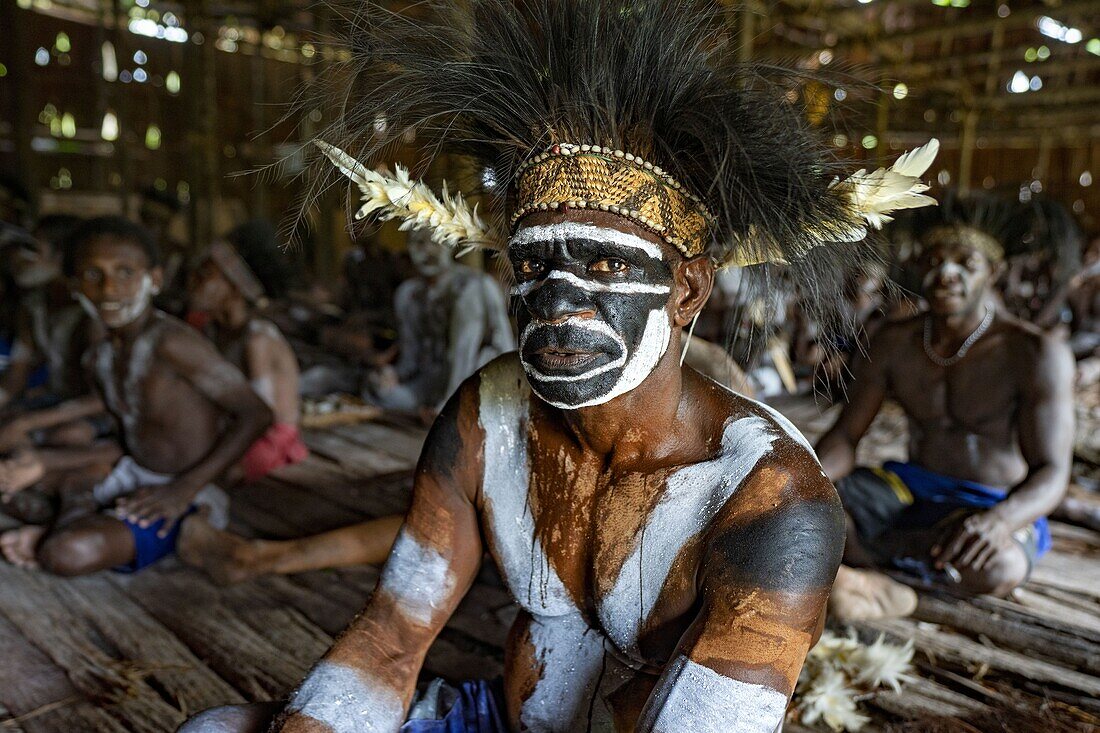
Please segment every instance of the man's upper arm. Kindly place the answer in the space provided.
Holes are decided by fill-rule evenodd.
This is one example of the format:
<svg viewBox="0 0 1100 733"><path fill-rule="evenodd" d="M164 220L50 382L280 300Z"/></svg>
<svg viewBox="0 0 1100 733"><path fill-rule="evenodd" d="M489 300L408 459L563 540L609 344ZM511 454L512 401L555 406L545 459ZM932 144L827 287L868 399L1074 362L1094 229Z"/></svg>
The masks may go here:
<svg viewBox="0 0 1100 733"><path fill-rule="evenodd" d="M762 467L740 488L720 519L719 528L707 547L701 582L702 605L698 616L681 640L643 713L640 730L666 732L688 730L719 733L773 733L782 720L808 650L815 641L843 549L845 520L832 486L808 463L793 473L785 468Z"/></svg>
<svg viewBox="0 0 1100 733"><path fill-rule="evenodd" d="M1032 369L1023 386L1018 432L1021 450L1031 469L1049 465L1068 471L1071 463L1074 428L1073 393L1074 361L1067 344L1052 336L1044 335L1040 339Z"/></svg>
<svg viewBox="0 0 1100 733"><path fill-rule="evenodd" d="M370 730L396 731L403 721L425 653L474 580L483 554L474 499L479 483L481 434L477 424L477 379L467 381L446 405L430 432L416 470L412 504L382 572L379 583L364 612L351 625L307 677L288 707L284 733L313 730L312 721L324 722L336 733Z"/></svg>
<svg viewBox="0 0 1100 733"><path fill-rule="evenodd" d="M833 481L837 480L850 471L855 448L875 418L887 394L888 384L886 365L890 354L897 326L887 326L879 331L873 339L867 353L857 353L852 367L853 376L848 388L848 399L835 423L819 440L816 449L825 471Z"/></svg>
<svg viewBox="0 0 1100 733"><path fill-rule="evenodd" d="M209 341L197 334L177 334L167 334L161 342L159 351L178 374L212 402L234 415L263 413L268 411L240 370L222 356Z"/></svg>

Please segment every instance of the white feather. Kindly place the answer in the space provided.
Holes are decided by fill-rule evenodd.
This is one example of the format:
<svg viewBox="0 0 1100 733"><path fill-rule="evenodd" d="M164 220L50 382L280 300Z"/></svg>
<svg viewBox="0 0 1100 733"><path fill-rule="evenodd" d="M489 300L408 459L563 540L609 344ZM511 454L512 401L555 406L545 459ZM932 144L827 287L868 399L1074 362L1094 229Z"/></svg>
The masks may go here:
<svg viewBox="0 0 1100 733"><path fill-rule="evenodd" d="M842 181L835 181L832 186L848 196L852 212L864 221L870 228L879 229L892 220L891 213L897 210L922 207L936 204L935 198L922 194L930 188L919 179L932 163L939 149L939 141L933 137L927 144L901 155L890 168L880 168L868 174L864 168ZM866 235L866 227L853 226L844 240L857 241Z"/></svg>
<svg viewBox="0 0 1100 733"><path fill-rule="evenodd" d="M490 235L474 208L470 207L460 193L450 196L444 183L441 197L437 197L422 181L413 181L407 169L397 163L392 176L387 169L371 170L341 149L316 139L315 144L343 174L358 185L362 194L362 204L355 216L357 220L376 212L384 220L401 219L400 230L430 229L433 242L453 247L464 241L468 246L487 245L490 241Z"/></svg>

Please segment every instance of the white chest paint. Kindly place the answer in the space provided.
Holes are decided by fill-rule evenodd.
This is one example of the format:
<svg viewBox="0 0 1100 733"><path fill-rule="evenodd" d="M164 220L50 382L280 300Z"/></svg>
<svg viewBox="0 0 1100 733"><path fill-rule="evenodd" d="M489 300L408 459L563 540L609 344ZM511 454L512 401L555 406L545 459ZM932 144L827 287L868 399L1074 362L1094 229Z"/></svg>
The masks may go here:
<svg viewBox="0 0 1100 733"><path fill-rule="evenodd" d="M778 435L770 422L758 415L729 421L724 428L720 452L715 458L680 469L668 477L663 495L633 541L634 546L623 565L614 586L597 604L599 618L610 639L626 654L636 654L639 633L652 613L674 562L687 543L705 530L762 458L770 452L772 444Z"/></svg>
<svg viewBox="0 0 1100 733"><path fill-rule="evenodd" d="M161 329L154 327L137 338L133 344L121 380L116 377L119 366L116 361L116 351L106 342L99 344L96 351L95 366L104 401L109 410L120 419L123 428L127 431L133 430L139 420L142 409L142 384L149 372Z"/></svg>
<svg viewBox="0 0 1100 733"><path fill-rule="evenodd" d="M530 390L517 359L500 359L481 371L479 420L485 434L483 491L487 514L487 532L491 534L495 559L509 589L519 605L534 615L561 616L575 611L575 606L535 534L535 522L529 505L530 465L528 453L528 430Z"/></svg>

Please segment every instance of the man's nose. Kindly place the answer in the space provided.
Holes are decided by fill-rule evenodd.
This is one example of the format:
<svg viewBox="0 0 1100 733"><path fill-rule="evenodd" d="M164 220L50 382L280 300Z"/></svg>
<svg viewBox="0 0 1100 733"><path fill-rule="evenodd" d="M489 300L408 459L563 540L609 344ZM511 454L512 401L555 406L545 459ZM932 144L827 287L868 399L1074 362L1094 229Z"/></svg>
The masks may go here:
<svg viewBox="0 0 1100 733"><path fill-rule="evenodd" d="M591 318L596 317L596 308L589 293L563 280L551 279L543 282L535 291L524 297L524 303L533 319L547 323L559 323L572 317Z"/></svg>

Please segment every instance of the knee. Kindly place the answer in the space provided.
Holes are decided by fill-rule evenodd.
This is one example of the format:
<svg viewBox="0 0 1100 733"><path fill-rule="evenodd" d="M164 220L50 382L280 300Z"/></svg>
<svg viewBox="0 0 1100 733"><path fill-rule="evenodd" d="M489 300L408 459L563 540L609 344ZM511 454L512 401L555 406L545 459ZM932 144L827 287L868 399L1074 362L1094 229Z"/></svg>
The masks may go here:
<svg viewBox="0 0 1100 733"><path fill-rule="evenodd" d="M277 703L254 703L245 705L230 705L211 708L196 715L185 722L177 729L177 733L263 733L281 706Z"/></svg>
<svg viewBox="0 0 1100 733"><path fill-rule="evenodd" d="M1029 561L1022 548L1014 542L997 551L981 570L967 572L963 574L962 586L965 590L977 594L987 594L1002 597L1007 595L1026 580L1029 568Z"/></svg>
<svg viewBox="0 0 1100 733"><path fill-rule="evenodd" d="M46 538L38 548L37 559L41 567L52 574L69 577L90 573L98 569L103 552L102 547L102 539L94 533L82 530L64 531Z"/></svg>

